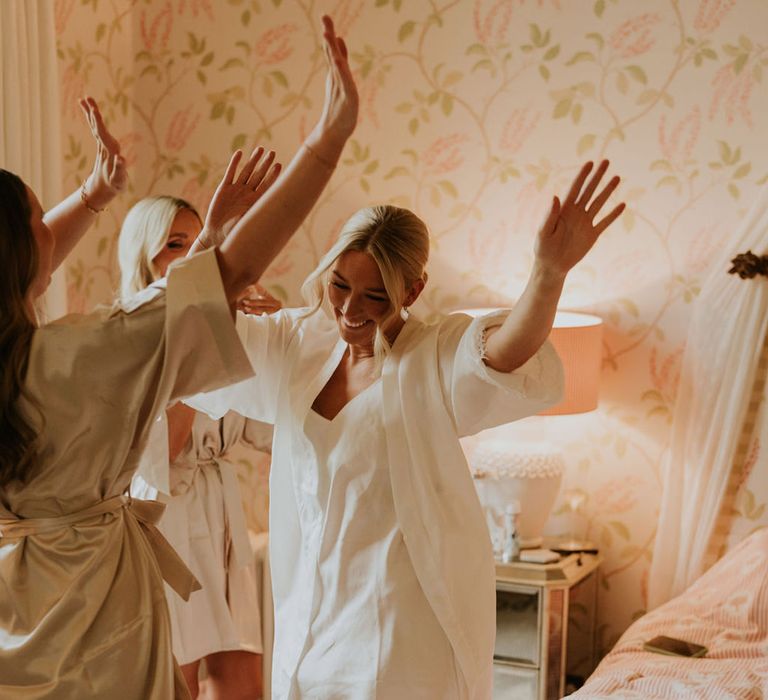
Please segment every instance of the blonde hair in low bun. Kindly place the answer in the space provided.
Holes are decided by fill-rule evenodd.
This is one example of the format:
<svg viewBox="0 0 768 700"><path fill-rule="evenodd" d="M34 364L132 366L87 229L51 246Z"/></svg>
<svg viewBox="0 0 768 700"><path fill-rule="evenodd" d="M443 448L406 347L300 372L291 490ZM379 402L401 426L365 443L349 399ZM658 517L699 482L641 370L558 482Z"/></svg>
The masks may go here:
<svg viewBox="0 0 768 700"><path fill-rule="evenodd" d="M386 326L393 318L399 315L407 293L413 283L423 277L429 254L429 234L425 223L410 210L389 205L380 205L361 209L354 213L343 226L335 243L320 261L316 268L306 279L302 287L302 294L310 309L307 316L315 312L323 305L332 267L339 257L350 250L368 253L378 265L391 306L381 326ZM380 327L377 329L374 345L375 356L380 363L389 351L390 346Z"/></svg>

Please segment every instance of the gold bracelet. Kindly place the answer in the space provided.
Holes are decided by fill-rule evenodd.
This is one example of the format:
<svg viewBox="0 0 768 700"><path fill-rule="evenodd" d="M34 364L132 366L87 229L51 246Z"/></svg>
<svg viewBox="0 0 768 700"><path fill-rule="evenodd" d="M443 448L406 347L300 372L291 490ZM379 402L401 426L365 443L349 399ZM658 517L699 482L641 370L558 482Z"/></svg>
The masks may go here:
<svg viewBox="0 0 768 700"><path fill-rule="evenodd" d="M333 163L319 154L305 142L302 144L313 157L320 163L330 170L335 171L336 167L336 163Z"/></svg>
<svg viewBox="0 0 768 700"><path fill-rule="evenodd" d="M105 207L102 209L96 209L89 203L88 198L86 192L86 186L87 178L82 184L80 190L80 198L85 206L91 213L96 214L106 211L107 207Z"/></svg>

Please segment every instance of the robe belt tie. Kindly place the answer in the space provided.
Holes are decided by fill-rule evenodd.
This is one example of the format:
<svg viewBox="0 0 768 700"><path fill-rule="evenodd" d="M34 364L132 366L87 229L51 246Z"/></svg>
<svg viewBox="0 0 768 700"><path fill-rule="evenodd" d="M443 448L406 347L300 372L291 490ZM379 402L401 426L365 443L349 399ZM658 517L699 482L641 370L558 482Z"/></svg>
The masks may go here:
<svg viewBox="0 0 768 700"><path fill-rule="evenodd" d="M156 526L165 509L165 504L151 500L134 499L126 495L118 495L97 503L82 510L61 516L38 518L18 518L0 517L0 537L24 537L62 528L80 524L89 519L108 513L116 513L122 509L126 515L133 517L142 530L155 556L162 577L184 600L188 600L191 593L201 588L200 584Z"/></svg>

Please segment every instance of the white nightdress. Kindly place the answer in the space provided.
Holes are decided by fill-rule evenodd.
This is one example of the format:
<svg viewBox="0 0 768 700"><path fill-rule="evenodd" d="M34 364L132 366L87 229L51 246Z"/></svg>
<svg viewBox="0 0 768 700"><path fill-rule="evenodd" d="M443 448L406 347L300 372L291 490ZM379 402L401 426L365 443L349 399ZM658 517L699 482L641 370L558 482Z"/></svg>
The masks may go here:
<svg viewBox="0 0 768 700"><path fill-rule="evenodd" d="M410 316L383 364L379 388L357 397L343 410L350 412L365 401L368 414L378 412L377 437L352 447L346 442L365 427L357 420L344 432L344 451L365 456L353 466L361 472L344 486L346 471L339 465L329 483L329 503L325 515L316 504L322 468L316 464L313 425L307 422L313 402L338 366L348 348L339 336L335 321L319 311L307 317L304 309L290 309L265 317L249 317L244 343L257 375L233 386L189 399L188 403L217 417L231 410L275 425L270 483L270 556L275 607L275 634L271 696L277 700L302 700L306 697L341 700L411 697L401 689L400 677L411 682L419 674L437 684L435 700L490 700L496 613L494 563L489 534L458 437L530 415L558 401L562 391L562 366L548 342L523 366L508 374L496 372L483 364L484 328L502 321L503 313L473 320L458 313L429 326ZM392 649L384 619L396 630L408 624L398 607L422 610L421 655L417 664ZM381 488L387 471L394 515L375 511L368 482ZM356 606L365 598L378 616L360 614L361 625L348 617L347 605ZM413 584L413 573L438 625L431 625ZM390 590L394 575L405 584L402 600ZM452 655L444 650L447 639Z"/></svg>
<svg viewBox="0 0 768 700"><path fill-rule="evenodd" d="M376 698L380 700L427 700L462 697L461 685L453 650L420 586L400 531L393 501L381 413L381 383L379 379L351 401L330 421L310 409L305 424L305 432L313 447L313 454L298 470L308 478L302 484L306 507L300 513L305 549L302 556L314 562L313 577L297 595L306 599L295 603L312 607L311 624L296 675L296 692L300 698Z"/></svg>
<svg viewBox="0 0 768 700"><path fill-rule="evenodd" d="M230 412L218 421L199 412L195 415L189 440L172 464L168 466L168 438L164 420L158 424L160 429L153 432L153 443L145 454L142 466L132 483L131 493L135 498L161 500L167 507L157 526L201 584L202 588L192 593L188 602L184 601L167 585L166 591L171 623L174 655L179 663L184 665L221 651L241 650L257 653L263 653L261 602L262 596L256 574L235 466L229 460L229 451L239 444L260 450L271 449L272 427Z"/></svg>
<svg viewBox="0 0 768 700"><path fill-rule="evenodd" d="M172 656L169 621L163 585L163 577L184 596L194 589L195 580L154 526L162 512L162 504L137 501L125 495L146 444L150 427L170 402L199 391L218 387L253 374L240 343L224 293L214 250L186 259L172 268L166 282L155 284L130 301L86 315L72 315L38 329L34 334L25 382L27 413L41 425L38 458L25 483L14 482L0 490L0 699L32 700L70 698L97 700L165 700L190 696Z"/></svg>

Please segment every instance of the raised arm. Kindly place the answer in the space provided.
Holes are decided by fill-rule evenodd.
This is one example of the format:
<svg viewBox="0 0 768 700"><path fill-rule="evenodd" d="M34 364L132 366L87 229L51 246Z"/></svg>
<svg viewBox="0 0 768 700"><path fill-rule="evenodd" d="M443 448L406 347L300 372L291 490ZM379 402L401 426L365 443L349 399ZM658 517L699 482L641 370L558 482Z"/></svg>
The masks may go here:
<svg viewBox="0 0 768 700"><path fill-rule="evenodd" d="M96 155L93 169L81 188L73 193L45 214L44 220L54 236L53 269L57 268L64 260L94 221L98 212L104 209L109 203L127 184L127 174L124 160L120 154L120 147L118 142L106 127L95 100L89 97L79 101L80 105L87 120L96 144Z"/></svg>
<svg viewBox="0 0 768 700"><path fill-rule="evenodd" d="M585 187L585 183L592 168L591 162L585 164L575 179L563 204L555 196L548 216L537 237L534 266L523 294L503 324L489 329L487 333L485 363L498 371L509 372L519 367L534 355L549 335L567 274L590 250L600 235L624 210L626 204L620 203L596 224L594 220L621 180L615 175L596 197L592 198L609 164L604 159Z"/></svg>
<svg viewBox="0 0 768 700"><path fill-rule="evenodd" d="M296 231L316 202L332 174L346 142L356 126L358 107L358 95L349 65L346 47L342 39L336 36L331 19L325 15L323 39L328 68L323 111L318 122L302 146L276 182L240 220L218 250L222 279L227 296L233 304L248 285L256 281Z"/></svg>

